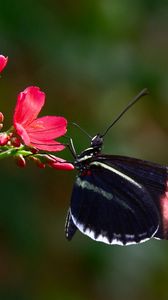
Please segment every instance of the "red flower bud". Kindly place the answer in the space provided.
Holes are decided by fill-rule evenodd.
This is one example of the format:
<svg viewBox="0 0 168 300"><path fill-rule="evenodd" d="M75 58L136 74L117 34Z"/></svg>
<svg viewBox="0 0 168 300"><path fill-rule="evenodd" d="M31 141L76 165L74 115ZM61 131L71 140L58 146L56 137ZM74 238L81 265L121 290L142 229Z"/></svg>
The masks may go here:
<svg viewBox="0 0 168 300"><path fill-rule="evenodd" d="M3 146L7 144L9 139L9 137L6 132L2 133L0 135L0 146Z"/></svg>
<svg viewBox="0 0 168 300"><path fill-rule="evenodd" d="M47 166L45 164L39 161L36 162L37 167L41 168L39 169L43 169Z"/></svg>
<svg viewBox="0 0 168 300"><path fill-rule="evenodd" d="M57 162L55 163L50 163L49 165L53 168L59 170L65 170L69 171L74 169L74 166L70 163L64 162L66 163L62 162Z"/></svg>
<svg viewBox="0 0 168 300"><path fill-rule="evenodd" d="M4 119L4 116L2 112L0 112L0 123L3 123Z"/></svg>
<svg viewBox="0 0 168 300"><path fill-rule="evenodd" d="M2 55L0 55L0 72L4 69L7 63L8 59L9 58Z"/></svg>
<svg viewBox="0 0 168 300"><path fill-rule="evenodd" d="M38 149L33 147L34 148L30 148L30 151L34 154L36 154L40 151Z"/></svg>
<svg viewBox="0 0 168 300"><path fill-rule="evenodd" d="M10 139L12 146L16 147L20 147L21 143L20 139L16 137L13 137Z"/></svg>
<svg viewBox="0 0 168 300"><path fill-rule="evenodd" d="M20 155L16 157L16 162L18 167L22 168L26 166L26 162L25 158L21 155Z"/></svg>
<svg viewBox="0 0 168 300"><path fill-rule="evenodd" d="M53 155L48 155L48 165L51 167L55 169L62 170L73 170L74 168L74 166L72 164L61 158L56 157Z"/></svg>
<svg viewBox="0 0 168 300"><path fill-rule="evenodd" d="M46 166L46 164L42 162L39 158L31 156L31 159L34 161L37 166L38 167L42 169L44 169Z"/></svg>

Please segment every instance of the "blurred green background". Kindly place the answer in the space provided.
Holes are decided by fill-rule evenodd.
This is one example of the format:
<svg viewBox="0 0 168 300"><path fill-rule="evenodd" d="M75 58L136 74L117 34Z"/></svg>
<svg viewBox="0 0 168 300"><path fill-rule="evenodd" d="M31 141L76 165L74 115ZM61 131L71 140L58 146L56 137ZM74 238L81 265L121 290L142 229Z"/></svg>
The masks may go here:
<svg viewBox="0 0 168 300"><path fill-rule="evenodd" d="M168 2L156 0L120 0L38 1L5 1L0 4L0 53L9 56L9 62L0 79L0 110L6 115L5 124L6 129L12 122L12 115L18 93L30 85L37 85L47 94L47 102L41 114L65 115L69 122L75 121L92 135L104 130L132 97L145 87L149 88L150 94L133 107L109 133L105 140L104 152L132 156L167 164L168 132L167 114L168 110ZM168 299L168 241L160 241L152 240L141 245L124 247L110 246L94 242L78 232L71 243L64 238L64 223L72 187L75 177L75 172L66 172L49 169L41 170L29 163L25 169L18 169L12 160L1 161L0 241L0 299L5 300L37 300L92 300L149 299ZM69 134L73 139L78 153L89 145L89 139L78 129L69 124ZM66 149L59 155L69 160L73 159Z"/></svg>

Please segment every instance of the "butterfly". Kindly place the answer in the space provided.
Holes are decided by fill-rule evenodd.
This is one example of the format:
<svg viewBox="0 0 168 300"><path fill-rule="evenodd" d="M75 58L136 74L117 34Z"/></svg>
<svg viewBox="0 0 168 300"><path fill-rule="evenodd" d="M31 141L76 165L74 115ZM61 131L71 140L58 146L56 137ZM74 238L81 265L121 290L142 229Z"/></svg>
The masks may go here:
<svg viewBox="0 0 168 300"><path fill-rule="evenodd" d="M98 134L92 138L90 147L86 149L78 156L75 155L74 165L78 172L72 193L70 207L68 211L65 228L66 239L71 240L77 229L94 240L110 244L127 245L139 243L149 240L151 238L164 239L168 239L168 167L144 160L129 157L114 155L108 155L101 152L103 144L103 138L109 130L135 102L148 93L144 88L122 112L107 129L104 134Z"/></svg>

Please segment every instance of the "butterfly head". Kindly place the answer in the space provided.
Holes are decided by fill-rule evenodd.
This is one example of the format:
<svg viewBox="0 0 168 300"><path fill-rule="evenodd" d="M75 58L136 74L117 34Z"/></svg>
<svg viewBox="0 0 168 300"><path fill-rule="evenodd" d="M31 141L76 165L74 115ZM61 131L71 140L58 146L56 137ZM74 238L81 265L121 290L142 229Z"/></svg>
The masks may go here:
<svg viewBox="0 0 168 300"><path fill-rule="evenodd" d="M91 146L83 151L82 151L80 155L78 155L76 160L75 160L74 164L76 167L77 168L81 169L81 163L84 164L94 156L99 153L101 152L102 147L103 143L103 139L101 135L99 134L98 134L92 138L91 141Z"/></svg>
<svg viewBox="0 0 168 300"><path fill-rule="evenodd" d="M95 151L93 152L100 152L102 148L103 142L103 138L101 134L100 136L99 132L97 135L92 138L91 142L91 146Z"/></svg>

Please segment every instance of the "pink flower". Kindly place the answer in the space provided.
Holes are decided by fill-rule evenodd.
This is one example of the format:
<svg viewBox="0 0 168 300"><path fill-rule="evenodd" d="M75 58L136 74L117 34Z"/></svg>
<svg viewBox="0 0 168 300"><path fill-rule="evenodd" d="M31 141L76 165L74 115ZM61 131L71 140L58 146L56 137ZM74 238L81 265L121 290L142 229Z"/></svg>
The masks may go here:
<svg viewBox="0 0 168 300"><path fill-rule="evenodd" d="M4 69L7 63L8 59L9 58L2 55L0 55L0 72Z"/></svg>
<svg viewBox="0 0 168 300"><path fill-rule="evenodd" d="M16 132L21 138L25 145L36 148L41 150L54 151L59 151L63 150L65 146L54 140L54 139L59 137L65 134L67 130L66 128L67 124L67 120L65 118L58 116L46 116L38 118L37 117L43 106L45 102L45 95L38 87L34 86L30 86L18 95L17 103L15 108L13 121Z"/></svg>

